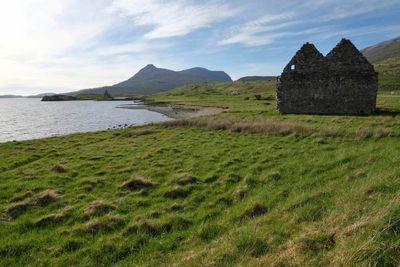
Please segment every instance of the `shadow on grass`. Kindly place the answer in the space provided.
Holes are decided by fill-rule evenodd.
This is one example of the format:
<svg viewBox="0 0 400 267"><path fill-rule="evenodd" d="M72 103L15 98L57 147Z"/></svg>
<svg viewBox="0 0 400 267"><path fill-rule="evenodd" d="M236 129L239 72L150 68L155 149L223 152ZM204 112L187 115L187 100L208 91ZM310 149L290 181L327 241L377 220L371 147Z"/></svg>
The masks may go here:
<svg viewBox="0 0 400 267"><path fill-rule="evenodd" d="M400 116L400 110L396 110L383 108L377 108L376 112L372 115L375 116L389 116L393 117Z"/></svg>

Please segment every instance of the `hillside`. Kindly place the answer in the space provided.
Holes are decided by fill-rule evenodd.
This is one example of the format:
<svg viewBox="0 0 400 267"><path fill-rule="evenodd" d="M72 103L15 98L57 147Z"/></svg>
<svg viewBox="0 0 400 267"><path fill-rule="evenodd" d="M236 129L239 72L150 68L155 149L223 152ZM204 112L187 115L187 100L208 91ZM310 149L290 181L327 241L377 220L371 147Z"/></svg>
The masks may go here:
<svg viewBox="0 0 400 267"><path fill-rule="evenodd" d="M161 124L29 141L0 143L0 266L7 266L219 266L398 266L400 262L400 181L399 131L400 97L380 93L378 99L379 113L368 117L346 116L278 115L275 110L275 82L258 81L191 85L147 97L146 102L182 104L223 108L225 112L213 116L179 120Z"/></svg>
<svg viewBox="0 0 400 267"><path fill-rule="evenodd" d="M248 81L246 82L253 81L260 81L264 80L267 81L271 81L276 79L276 76L247 76L243 77L237 80L240 81Z"/></svg>
<svg viewBox="0 0 400 267"><path fill-rule="evenodd" d="M374 64L376 70L379 74L379 91L400 91L400 37L394 39L380 43L376 45L363 49L362 52L367 58L370 62Z"/></svg>
<svg viewBox="0 0 400 267"><path fill-rule="evenodd" d="M217 81L232 81L230 77L225 72L219 71L212 71L202 68L196 68L180 71L174 71L166 69L158 68L150 64L145 67L132 77L125 81L114 85L100 88L81 90L70 94L74 95L79 94L102 94L106 90L108 90L112 96L122 96L145 95L169 90L183 85Z"/></svg>
<svg viewBox="0 0 400 267"><path fill-rule="evenodd" d="M387 59L400 56L400 37L397 37L397 38L386 41L366 48L360 51L367 57L367 59L372 63L377 63Z"/></svg>

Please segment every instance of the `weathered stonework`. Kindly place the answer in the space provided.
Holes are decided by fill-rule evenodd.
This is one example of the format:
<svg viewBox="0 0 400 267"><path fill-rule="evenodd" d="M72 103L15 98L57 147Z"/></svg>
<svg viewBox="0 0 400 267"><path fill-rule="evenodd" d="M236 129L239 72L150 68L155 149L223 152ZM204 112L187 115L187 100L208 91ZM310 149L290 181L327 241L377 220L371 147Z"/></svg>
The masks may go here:
<svg viewBox="0 0 400 267"><path fill-rule="evenodd" d="M348 39L342 39L340 43L325 57L317 50L313 44L308 43L304 44L284 69L277 87L277 108L280 113L321 114L370 114L376 111L376 103L378 76L373 67L355 46Z"/></svg>

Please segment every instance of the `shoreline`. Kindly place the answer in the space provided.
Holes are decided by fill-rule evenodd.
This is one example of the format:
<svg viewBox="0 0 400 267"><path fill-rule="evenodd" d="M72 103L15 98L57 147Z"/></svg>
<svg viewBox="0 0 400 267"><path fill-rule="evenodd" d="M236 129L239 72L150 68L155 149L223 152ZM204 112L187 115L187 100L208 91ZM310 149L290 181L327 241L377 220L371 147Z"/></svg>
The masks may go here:
<svg viewBox="0 0 400 267"><path fill-rule="evenodd" d="M224 109L220 108L205 107L186 105L175 104L157 105L133 104L128 104L117 106L117 108L130 109L144 109L162 114L170 118L175 119L193 118L202 116L218 114L224 112Z"/></svg>

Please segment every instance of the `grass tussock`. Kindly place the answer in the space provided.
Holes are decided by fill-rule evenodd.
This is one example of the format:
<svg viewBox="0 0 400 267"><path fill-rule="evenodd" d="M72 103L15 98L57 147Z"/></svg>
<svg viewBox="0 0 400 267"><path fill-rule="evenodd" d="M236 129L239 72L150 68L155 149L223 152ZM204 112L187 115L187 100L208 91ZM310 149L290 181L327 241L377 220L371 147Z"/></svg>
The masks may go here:
<svg viewBox="0 0 400 267"><path fill-rule="evenodd" d="M88 232L92 233L105 232L111 232L116 230L119 229L125 225L125 221L121 216L117 215L110 215L105 218L101 219L94 219L90 221L85 224L85 231Z"/></svg>
<svg viewBox="0 0 400 267"><path fill-rule="evenodd" d="M162 234L162 233L171 231L172 227L169 223L162 222L158 220L148 220L146 221L140 222L129 226L126 232L127 235L136 234L145 234L155 236Z"/></svg>
<svg viewBox="0 0 400 267"><path fill-rule="evenodd" d="M19 202L27 199L33 196L33 192L29 190L29 191L26 192L20 195L18 195L10 199L10 202Z"/></svg>
<svg viewBox="0 0 400 267"><path fill-rule="evenodd" d="M141 177L134 177L136 178L131 178L131 179L125 182L121 185L121 187L123 190L127 190L134 191L144 189L149 189L155 186L155 183L145 178Z"/></svg>
<svg viewBox="0 0 400 267"><path fill-rule="evenodd" d="M57 191L50 189L49 189L40 193L37 199L36 198L36 203L40 206L46 206L56 201L61 197L61 193Z"/></svg>
<svg viewBox="0 0 400 267"><path fill-rule="evenodd" d="M216 181L220 178L218 175L213 175L208 177L203 181L206 183L212 183Z"/></svg>
<svg viewBox="0 0 400 267"><path fill-rule="evenodd" d="M191 175L187 176L184 176L173 180L172 182L179 185L184 186L186 185L198 183L199 179L193 176L189 176Z"/></svg>
<svg viewBox="0 0 400 267"><path fill-rule="evenodd" d="M175 212L179 211L183 211L184 210L184 206L176 203L172 204L168 209L168 211Z"/></svg>
<svg viewBox="0 0 400 267"><path fill-rule="evenodd" d="M244 211L240 217L241 219L245 219L257 217L265 214L268 212L268 208L262 204L256 203Z"/></svg>
<svg viewBox="0 0 400 267"><path fill-rule="evenodd" d="M336 239L334 234L329 234L321 233L315 236L305 238L301 239L302 249L308 252L316 253L321 251L322 250L327 250L331 249L335 246L336 242Z"/></svg>
<svg viewBox="0 0 400 267"><path fill-rule="evenodd" d="M264 254L268 252L269 248L268 244L262 239L261 238L256 236L253 232L249 232L245 231L247 232L242 232L237 235L233 240L233 242L236 248L239 252L239 253L243 253L256 258L263 256Z"/></svg>
<svg viewBox="0 0 400 267"><path fill-rule="evenodd" d="M64 166L60 164L58 164L56 165L51 169L55 172L58 173L63 173L67 172L67 168Z"/></svg>
<svg viewBox="0 0 400 267"><path fill-rule="evenodd" d="M90 205L85 208L84 211L83 210L85 216L99 216L109 212L110 211L114 209L115 209L115 207L102 200L96 200L92 202L91 201Z"/></svg>
<svg viewBox="0 0 400 267"><path fill-rule="evenodd" d="M19 202L16 203L13 203L10 205L5 209L5 213L6 217L13 219L15 219L24 213L31 207L33 206L33 203L31 201L27 200Z"/></svg>
<svg viewBox="0 0 400 267"><path fill-rule="evenodd" d="M186 198L190 193L190 191L191 190L180 187L176 187L164 193L164 196L171 199Z"/></svg>
<svg viewBox="0 0 400 267"><path fill-rule="evenodd" d="M34 224L35 226L40 227L51 225L55 224L60 223L67 218L67 215L63 213L57 213L53 214L47 215L38 219Z"/></svg>
<svg viewBox="0 0 400 267"><path fill-rule="evenodd" d="M200 239L204 241L208 242L216 238L216 237L222 233L223 229L224 228L220 225L215 223L203 223L199 228L197 234Z"/></svg>

